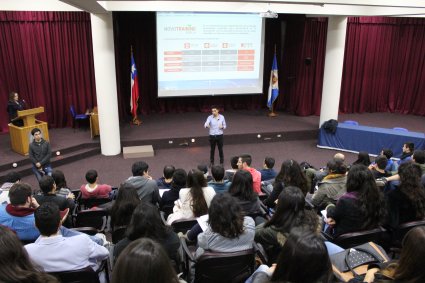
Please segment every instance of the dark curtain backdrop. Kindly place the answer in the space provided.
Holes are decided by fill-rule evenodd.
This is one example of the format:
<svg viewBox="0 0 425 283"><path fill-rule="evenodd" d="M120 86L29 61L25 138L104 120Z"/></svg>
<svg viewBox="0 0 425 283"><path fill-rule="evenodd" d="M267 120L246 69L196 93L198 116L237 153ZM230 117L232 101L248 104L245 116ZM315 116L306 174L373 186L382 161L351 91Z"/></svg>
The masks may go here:
<svg viewBox="0 0 425 283"><path fill-rule="evenodd" d="M383 112L394 112L408 114L425 115L425 19L411 18L359 17L361 18L348 18L343 75L341 91L340 111L344 113Z"/></svg>
<svg viewBox="0 0 425 283"><path fill-rule="evenodd" d="M305 18L299 15L279 15L279 19L266 19L263 95L243 95L208 97L170 98L157 98L156 28L156 18L154 12L115 12L114 17L114 29L117 75L117 84L120 116L122 120L130 120L130 51L132 46L139 77L139 88L140 92L139 111L142 115L157 113L197 111L208 111L212 104L221 106L225 109L257 109L266 108L267 97L273 54L276 46L279 71L279 82L280 94L275 105L275 109L289 111L299 115L307 115L318 114L320 110L321 91L326 37L327 23L326 19ZM308 67L305 63L305 57L312 57L312 63ZM286 32L282 31L283 21L286 25ZM282 36L283 32L286 36Z"/></svg>
<svg viewBox="0 0 425 283"><path fill-rule="evenodd" d="M9 91L17 91L30 108L44 106L46 112L37 118L48 122L50 127L63 127L71 125L69 107L72 103L78 112L85 112L87 108L95 106L95 88L90 17L88 13L82 12L10 12L0 11L0 104L3 108L0 112L0 127L2 131L8 131L7 125L8 121L6 110Z"/></svg>

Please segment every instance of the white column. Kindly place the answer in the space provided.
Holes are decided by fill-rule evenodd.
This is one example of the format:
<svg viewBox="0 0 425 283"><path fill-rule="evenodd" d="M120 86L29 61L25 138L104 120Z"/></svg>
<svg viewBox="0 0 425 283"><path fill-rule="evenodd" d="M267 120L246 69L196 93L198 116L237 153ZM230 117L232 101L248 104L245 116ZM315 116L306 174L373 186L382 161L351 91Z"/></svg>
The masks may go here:
<svg viewBox="0 0 425 283"><path fill-rule="evenodd" d="M329 119L338 119L338 112L339 106L341 85L343 66L345 41L347 21L347 17L337 16L332 16L328 18L328 26L327 37L326 52L324 72L320 119L320 126Z"/></svg>
<svg viewBox="0 0 425 283"><path fill-rule="evenodd" d="M117 91L116 80L113 29L112 12L105 14L91 14L91 21L93 45L93 51L95 75L99 121L101 151L103 155L117 155L121 153L120 135L118 109Z"/></svg>

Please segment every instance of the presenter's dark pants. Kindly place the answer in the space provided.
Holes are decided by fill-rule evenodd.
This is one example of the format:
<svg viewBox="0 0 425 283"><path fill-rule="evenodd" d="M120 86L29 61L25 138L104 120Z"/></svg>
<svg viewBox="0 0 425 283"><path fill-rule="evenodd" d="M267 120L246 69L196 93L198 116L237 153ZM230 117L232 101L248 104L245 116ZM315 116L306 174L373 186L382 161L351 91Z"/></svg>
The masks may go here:
<svg viewBox="0 0 425 283"><path fill-rule="evenodd" d="M224 162L223 149L223 135L211 135L209 136L210 148L210 162L213 163L214 163L215 148L217 144L220 160L220 164L223 164Z"/></svg>

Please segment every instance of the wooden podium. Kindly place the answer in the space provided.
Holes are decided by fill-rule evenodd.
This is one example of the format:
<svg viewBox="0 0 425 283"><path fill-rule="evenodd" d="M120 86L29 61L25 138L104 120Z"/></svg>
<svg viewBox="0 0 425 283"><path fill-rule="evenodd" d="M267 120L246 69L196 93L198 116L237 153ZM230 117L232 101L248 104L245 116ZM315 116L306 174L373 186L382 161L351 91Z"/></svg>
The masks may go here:
<svg viewBox="0 0 425 283"><path fill-rule="evenodd" d="M31 130L34 128L38 128L41 130L43 139L49 141L48 127L47 123L39 120L35 119L35 115L39 114L44 112L44 107L39 107L37 108L29 109L27 110L17 111L17 119L22 119L24 123L23 127L16 126L11 123L9 125L9 130L12 150L23 155L28 155L29 145L32 140Z"/></svg>

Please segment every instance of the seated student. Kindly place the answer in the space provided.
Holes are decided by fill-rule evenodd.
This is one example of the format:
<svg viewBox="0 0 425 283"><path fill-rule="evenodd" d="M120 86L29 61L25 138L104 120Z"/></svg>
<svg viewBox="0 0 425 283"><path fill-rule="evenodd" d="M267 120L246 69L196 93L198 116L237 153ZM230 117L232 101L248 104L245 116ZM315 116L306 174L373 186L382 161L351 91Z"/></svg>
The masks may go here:
<svg viewBox="0 0 425 283"><path fill-rule="evenodd" d="M61 223L61 218L59 209L57 205L53 203L44 203L37 208L35 212L35 223L37 228L40 232L40 236L35 243L29 244L25 246L31 260L36 264L40 266L47 272L54 272L76 270L91 266L93 270L97 270L100 262L108 257L109 253L106 248L95 243L86 235L82 234L71 237L63 237L59 230Z"/></svg>
<svg viewBox="0 0 425 283"><path fill-rule="evenodd" d="M223 167L219 165L214 165L211 167L211 171L213 180L212 180L208 182L208 186L212 187L215 191L217 193L221 193L226 192L228 191L231 184L231 181L227 180L224 180L224 177L225 171Z"/></svg>
<svg viewBox="0 0 425 283"><path fill-rule="evenodd" d="M74 200L75 196L72 193L67 196L67 199L56 195L56 185L53 178L50 176L46 175L40 178L39 185L43 195L36 195L35 198L40 205L46 202L52 202L58 205L59 209L62 211L68 208L73 211L75 204ZM64 224L67 227L71 227L72 223L71 216L69 216Z"/></svg>
<svg viewBox="0 0 425 283"><path fill-rule="evenodd" d="M9 197L8 198L10 188L16 183L19 183L21 179L21 175L17 172L9 172L5 177L5 181L1 187L0 188L0 205L6 203L8 203Z"/></svg>
<svg viewBox="0 0 425 283"><path fill-rule="evenodd" d="M400 184L386 194L388 207L389 225L390 227L395 228L404 223L417 220L422 220L425 216L425 193L424 189L421 185L421 170L418 164L411 162L407 162L400 165L398 169L398 173L400 177Z"/></svg>
<svg viewBox="0 0 425 283"><path fill-rule="evenodd" d="M377 156L374 163L368 166L368 169L371 170L372 173L375 179L378 179L383 177L387 177L391 176L391 173L387 171L386 170L385 168L387 167L388 161L387 157L384 155L381 155Z"/></svg>
<svg viewBox="0 0 425 283"><path fill-rule="evenodd" d="M53 170L52 175L53 178L56 184L56 195L61 196L66 198L72 192L68 187L66 181L65 176L63 172L59 170Z"/></svg>
<svg viewBox="0 0 425 283"><path fill-rule="evenodd" d="M332 160L328 162L327 166L328 170L328 175L324 177L322 181L318 183L318 188L311 197L311 203L319 210L325 209L327 205L332 204L336 204L337 200L344 194L346 193L346 188L347 176L346 178L347 167L341 162L337 162Z"/></svg>
<svg viewBox="0 0 425 283"><path fill-rule="evenodd" d="M261 170L257 170L261 173L261 181L265 181L270 180L275 178L277 174L275 170L273 168L275 164L275 159L271 157L266 157L264 160L263 168Z"/></svg>
<svg viewBox="0 0 425 283"><path fill-rule="evenodd" d="M238 170L235 174L231 185L229 189L229 193L234 197L236 201L241 207L244 215L253 217L258 216L264 215L265 213L261 206L261 203L257 194L254 192L253 187L252 175L248 171L242 170Z"/></svg>
<svg viewBox="0 0 425 283"><path fill-rule="evenodd" d="M30 260L26 251L23 247L22 244L15 233L7 227L0 225L0 282L15 282L48 283L59 283L59 281L54 277L43 272L42 268L35 266Z"/></svg>
<svg viewBox="0 0 425 283"><path fill-rule="evenodd" d="M165 215L164 214L165 220L168 216L168 215L172 213L172 210L174 206L174 202L179 199L179 193L182 188L186 188L187 176L187 172L183 169L179 168L174 171L172 178L171 186L170 190L163 193L160 204L161 211L164 211Z"/></svg>
<svg viewBox="0 0 425 283"><path fill-rule="evenodd" d="M130 222L130 220L134 210L141 202L138 196L135 188L133 185L124 183L119 188L116 200L114 200L112 206L110 210L111 222L110 224L113 231L114 230L119 227L123 227L127 226Z"/></svg>
<svg viewBox="0 0 425 283"><path fill-rule="evenodd" d="M252 159L251 155L247 154L241 154L243 155L239 156L238 162L238 166L239 170L244 170L248 171L252 175L253 183L253 188L256 193L259 194L261 193L261 176L260 172L256 170L257 169L251 167Z"/></svg>
<svg viewBox="0 0 425 283"><path fill-rule="evenodd" d="M96 170L88 170L85 176L86 180L88 183L84 185L82 185L80 189L81 193L81 199L96 198L109 198L109 194L113 188L109 185L103 184L99 184L97 183L98 179L98 174Z"/></svg>
<svg viewBox="0 0 425 283"><path fill-rule="evenodd" d="M182 219L189 219L207 214L208 208L213 197L214 197L215 193L214 189L208 186L205 178L203 172L196 170L191 170L188 175L187 184L188 188L181 189L179 193L179 199L175 201L175 204L173 209L173 213L169 215L167 219L167 223L171 225L174 221Z"/></svg>
<svg viewBox="0 0 425 283"><path fill-rule="evenodd" d="M294 186L300 188L302 192L306 195L309 190L308 185L307 179L302 168L300 166L297 161L291 159L283 162L280 170L275 179L273 185L273 189L271 193L267 199L262 202L269 208L274 208L276 204L275 203L279 196L286 186Z"/></svg>
<svg viewBox="0 0 425 283"><path fill-rule="evenodd" d="M208 183L209 182L212 180L212 176L210 176L208 170L208 166L204 164L201 164L197 166L197 169L202 172L203 172L204 176Z"/></svg>
<svg viewBox="0 0 425 283"><path fill-rule="evenodd" d="M291 232L281 251L277 260L277 264L273 264L270 268L265 265L261 265L245 283L286 282L297 283L326 283L335 282L332 270L332 266L330 260L327 250L322 238L318 235L307 230L295 229Z"/></svg>
<svg viewBox="0 0 425 283"><path fill-rule="evenodd" d="M149 174L149 166L146 162L142 161L137 161L132 166L132 172L133 176L128 178L125 182L133 185L136 189L138 193L140 199L143 201L149 202L153 204L159 204L161 199L158 187L156 183Z"/></svg>
<svg viewBox="0 0 425 283"><path fill-rule="evenodd" d="M121 253L131 242L141 238L149 238L160 243L170 258L178 262L178 250L180 246L180 241L176 233L172 230L170 226L166 226L162 220L159 213L158 208L151 204L141 202L134 211L129 225L126 232L126 238L123 239L116 244L114 250L114 258L118 258Z"/></svg>
<svg viewBox="0 0 425 283"><path fill-rule="evenodd" d="M196 251L196 257L198 257L208 250L215 252L234 252L251 249L253 246L255 230L255 225L254 221L251 217L243 216L242 210L233 197L226 193L222 194L218 194L214 197L208 210L209 220L207 229L198 235L197 240L198 247Z"/></svg>
<svg viewBox="0 0 425 283"><path fill-rule="evenodd" d="M397 164L394 160L390 159L393 157L393 152L391 149L385 148L381 151L380 155L382 155L386 156L388 161L387 165L385 169L386 171L391 172L391 174L396 171L397 171Z"/></svg>
<svg viewBox="0 0 425 283"><path fill-rule="evenodd" d="M271 219L264 223L257 226L255 233L255 241L262 244L268 255L270 261L273 262L275 261L279 252L282 248L291 230L297 227L302 227L313 232L320 232L321 227L319 222L319 218L315 212L305 209L305 198L303 193L299 188L292 186L288 186L280 193L277 203L276 210Z"/></svg>
<svg viewBox="0 0 425 283"><path fill-rule="evenodd" d="M125 248L116 262L112 276L112 283L166 283L181 283L186 281L179 280L173 268L167 255L162 246L152 239L146 238L142 238L134 241Z"/></svg>
<svg viewBox="0 0 425 283"><path fill-rule="evenodd" d="M369 265L369 269L363 281L368 283L377 282L407 282L418 283L425 282L425 270L423 267L423 259L425 256L425 226L415 227L407 233L403 240L401 252L398 262L394 260L379 265L375 264ZM353 283L357 281L349 281Z"/></svg>
<svg viewBox="0 0 425 283"><path fill-rule="evenodd" d="M347 177L347 193L340 197L336 205L330 205L327 209L327 218L326 223L331 227L330 232L332 235L337 236L346 233L371 229L378 227L384 221L385 209L382 193L378 189L372 174L365 165L355 165L350 168Z"/></svg>
<svg viewBox="0 0 425 283"><path fill-rule="evenodd" d="M171 165L166 165L163 170L163 176L160 178L156 180L158 188L161 189L171 189L172 177L175 170L175 167Z"/></svg>
<svg viewBox="0 0 425 283"><path fill-rule="evenodd" d="M369 153L365 151L360 151L358 154L358 159L355 161L354 161L352 165L356 165L361 164L365 166L369 166L371 163L369 155Z"/></svg>
<svg viewBox="0 0 425 283"><path fill-rule="evenodd" d="M415 148L414 143L410 142L403 143L402 154L399 161L397 163L399 167L402 163L412 160L412 156Z"/></svg>
<svg viewBox="0 0 425 283"><path fill-rule="evenodd" d="M225 174L224 179L227 180L231 181L233 177L233 176L238 169L238 164L239 156L234 156L230 159L231 169L229 169L225 170Z"/></svg>

